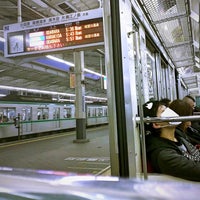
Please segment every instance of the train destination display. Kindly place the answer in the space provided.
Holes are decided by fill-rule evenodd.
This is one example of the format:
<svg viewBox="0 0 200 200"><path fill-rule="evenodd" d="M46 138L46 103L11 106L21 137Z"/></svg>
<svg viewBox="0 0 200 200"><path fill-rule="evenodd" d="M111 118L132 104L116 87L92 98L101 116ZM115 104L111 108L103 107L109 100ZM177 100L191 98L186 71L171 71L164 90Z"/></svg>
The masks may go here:
<svg viewBox="0 0 200 200"><path fill-rule="evenodd" d="M101 15L95 16L98 18L93 18L96 14L91 11L87 11L89 12L79 13L79 15L76 13L59 17L60 18L54 18L45 19L45 21L39 21L38 23L31 21L33 23L27 22L20 26L22 30L17 31L15 24L13 25L8 25L4 27L4 32L6 37L5 56L8 57L23 55L28 54L35 54L43 52L62 50L80 48L103 45L104 38L103 33L103 19ZM57 22L52 22L53 20Z"/></svg>

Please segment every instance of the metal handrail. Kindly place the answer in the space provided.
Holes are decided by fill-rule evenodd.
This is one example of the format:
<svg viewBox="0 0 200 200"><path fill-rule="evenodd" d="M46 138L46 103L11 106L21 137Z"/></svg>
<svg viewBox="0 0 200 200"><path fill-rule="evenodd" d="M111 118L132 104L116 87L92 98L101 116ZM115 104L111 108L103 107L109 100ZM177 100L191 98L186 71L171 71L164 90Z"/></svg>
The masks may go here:
<svg viewBox="0 0 200 200"><path fill-rule="evenodd" d="M192 116L186 116L170 117L147 117L142 119L144 123L159 122L172 122L187 121L197 121L199 120L200 122L200 115L194 115ZM140 121L140 117L137 116L136 119L136 123L139 123Z"/></svg>

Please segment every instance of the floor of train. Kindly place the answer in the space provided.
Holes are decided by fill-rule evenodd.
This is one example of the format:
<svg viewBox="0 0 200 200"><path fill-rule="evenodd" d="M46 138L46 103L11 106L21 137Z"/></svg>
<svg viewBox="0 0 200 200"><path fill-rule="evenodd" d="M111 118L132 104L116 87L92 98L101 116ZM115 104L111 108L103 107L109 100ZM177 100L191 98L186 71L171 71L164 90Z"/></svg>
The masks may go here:
<svg viewBox="0 0 200 200"><path fill-rule="evenodd" d="M101 174L110 166L109 139L109 133L108 126L92 128L86 130L86 138L90 142L81 143L77 143L73 141L76 140L76 131L61 133L54 135L43 136L43 137L21 140L15 142L5 143L0 144L0 166L5 167L35 169L47 170L64 171L77 173L84 174L92 174L96 175Z"/></svg>

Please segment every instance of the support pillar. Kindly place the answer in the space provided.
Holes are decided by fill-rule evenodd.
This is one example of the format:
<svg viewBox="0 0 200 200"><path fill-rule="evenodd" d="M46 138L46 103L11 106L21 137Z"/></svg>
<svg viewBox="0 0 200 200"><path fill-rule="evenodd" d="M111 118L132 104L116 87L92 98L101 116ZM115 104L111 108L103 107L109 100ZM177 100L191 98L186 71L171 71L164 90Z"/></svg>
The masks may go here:
<svg viewBox="0 0 200 200"><path fill-rule="evenodd" d="M85 100L85 90L84 71L84 52L82 51L78 51L80 52L74 52L75 73L75 80L76 84L75 89L76 97L75 104L75 108L76 126L76 138L74 141L74 143L82 143L89 142L89 139L86 138L86 119Z"/></svg>

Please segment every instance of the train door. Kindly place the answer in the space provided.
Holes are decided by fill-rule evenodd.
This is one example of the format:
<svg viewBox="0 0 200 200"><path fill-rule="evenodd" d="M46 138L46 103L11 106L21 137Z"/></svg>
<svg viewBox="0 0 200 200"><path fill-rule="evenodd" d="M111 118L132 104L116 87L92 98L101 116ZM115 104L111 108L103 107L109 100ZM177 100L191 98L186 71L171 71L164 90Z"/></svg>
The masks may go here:
<svg viewBox="0 0 200 200"><path fill-rule="evenodd" d="M24 133L31 132L32 130L32 122L31 124L32 116L32 108L30 107L24 107L23 109L22 107L21 114L21 123L22 121L21 126L22 135Z"/></svg>
<svg viewBox="0 0 200 200"><path fill-rule="evenodd" d="M55 125L55 128L60 128L60 108L58 107L54 107L53 110L53 117Z"/></svg>

